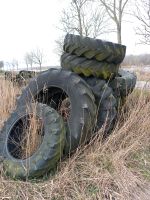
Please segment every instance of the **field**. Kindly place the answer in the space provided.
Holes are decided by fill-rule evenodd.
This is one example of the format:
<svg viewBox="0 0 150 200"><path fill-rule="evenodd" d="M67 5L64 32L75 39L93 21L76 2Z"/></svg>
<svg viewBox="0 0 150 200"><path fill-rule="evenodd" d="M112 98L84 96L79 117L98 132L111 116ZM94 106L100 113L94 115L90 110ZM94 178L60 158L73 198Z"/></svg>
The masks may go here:
<svg viewBox="0 0 150 200"><path fill-rule="evenodd" d="M150 81L150 67L148 66L143 67L145 66L123 66L121 67L127 70L135 72L137 76L137 80L139 81L143 81L147 82Z"/></svg>
<svg viewBox="0 0 150 200"><path fill-rule="evenodd" d="M0 189L0 199L7 200L7 199L16 200L95 200L150 200L150 92L135 90L128 98L125 105L120 112L115 130L113 132L104 142L101 136L104 130L100 130L98 135L86 146L78 149L76 153L69 158L62 160L59 164L56 173L47 174L41 180L27 180L26 182L13 180L5 176L1 164ZM12 85L13 84L2 79L0 81L0 95L1 99L0 104L0 127L2 128L4 122L15 108L16 97L21 93L20 88Z"/></svg>

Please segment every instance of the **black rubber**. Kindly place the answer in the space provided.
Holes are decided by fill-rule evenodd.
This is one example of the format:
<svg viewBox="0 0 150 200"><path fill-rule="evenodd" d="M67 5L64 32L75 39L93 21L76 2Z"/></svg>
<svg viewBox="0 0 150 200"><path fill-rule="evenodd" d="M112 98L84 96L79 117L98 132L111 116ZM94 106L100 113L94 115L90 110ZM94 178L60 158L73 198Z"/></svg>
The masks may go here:
<svg viewBox="0 0 150 200"><path fill-rule="evenodd" d="M6 71L5 74L5 80L12 81L13 80L13 76L12 72L8 71Z"/></svg>
<svg viewBox="0 0 150 200"><path fill-rule="evenodd" d="M133 89L135 88L137 77L135 73L123 70L124 69L119 69L118 75L112 80L108 83L111 88L112 88L114 92L114 96L117 98L122 98L128 96L131 92L132 94Z"/></svg>
<svg viewBox="0 0 150 200"><path fill-rule="evenodd" d="M27 79L35 77L38 73L35 72L35 71L21 70L18 75L23 78L26 79Z"/></svg>
<svg viewBox="0 0 150 200"><path fill-rule="evenodd" d="M20 178L22 179L39 177L50 170L56 167L57 162L59 161L62 155L64 147L66 130L65 131L65 126L62 117L55 110L48 106L43 104L38 103L38 104L30 106L28 112L26 106L22 106L17 108L15 112L13 112L5 124L2 130L0 137L0 145L1 153L4 158L3 165L5 173L10 176L14 178ZM42 120L43 126L43 138L42 142L37 150L30 156L22 160L17 152L15 157L12 152L17 151L16 143L19 141L19 137L23 137L24 132L24 128L22 128L28 116L36 112L37 117Z"/></svg>
<svg viewBox="0 0 150 200"><path fill-rule="evenodd" d="M99 62L93 59L90 60L84 57L79 57L75 55L71 55L68 53L64 53L61 57L61 64L62 68L72 71L78 74L82 74L87 77L92 76L92 75L95 77L99 77L103 79L108 79L112 78L118 73L119 65L120 64L115 64L104 62Z"/></svg>
<svg viewBox="0 0 150 200"><path fill-rule="evenodd" d="M91 88L96 99L96 104L98 108L97 117L97 129L95 130L98 130L103 127L104 129L104 136L105 136L110 133L110 132L114 127L117 114L117 110L116 109L117 103L115 97L113 96L113 92L111 88L107 85L106 81L98 78L92 77L87 77L81 76L88 84Z"/></svg>
<svg viewBox="0 0 150 200"><path fill-rule="evenodd" d="M78 35L68 34L67 34L64 40L64 44L63 48L65 52L77 55L78 56L83 56L89 59L91 59L93 58L99 61L105 61L109 63L111 63L118 64L122 62L125 56L126 50L126 46L110 42L101 40L99 39L95 39L87 37L82 37Z"/></svg>
<svg viewBox="0 0 150 200"><path fill-rule="evenodd" d="M58 69L50 69L47 71L42 73L38 77L31 81L24 91L20 97L17 102L17 106L28 104L32 101L36 101L44 103L50 105L57 110L61 101L63 101L68 96L70 101L71 107L70 116L67 123L67 135L65 148L65 152L68 153L76 149L79 145L83 143L90 138L92 130L96 122L96 110L95 99L93 94L91 90L84 80L76 74L66 70Z"/></svg>

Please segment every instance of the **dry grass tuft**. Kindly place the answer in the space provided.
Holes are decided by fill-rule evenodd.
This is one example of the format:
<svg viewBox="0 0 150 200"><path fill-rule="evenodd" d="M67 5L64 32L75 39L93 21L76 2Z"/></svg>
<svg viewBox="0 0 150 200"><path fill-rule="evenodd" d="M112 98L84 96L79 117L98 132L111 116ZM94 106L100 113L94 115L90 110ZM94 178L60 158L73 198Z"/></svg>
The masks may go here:
<svg viewBox="0 0 150 200"><path fill-rule="evenodd" d="M118 118L118 122L114 131L105 141L102 141L101 136L103 130L100 130L98 135L88 145L77 150L77 151L72 157L65 160L59 164L58 171L55 175L46 177L46 175L39 183L37 180L31 182L13 181L6 178L1 172L0 185L0 199L23 200L21 199L30 200L44 200L48 199L53 200L119 200L149 200L150 194L150 151L150 93L141 91L135 91L128 99ZM18 92L8 83L1 80L0 89L3 93L1 101L3 104L3 111L0 109L2 121L8 117L9 113L15 106L15 96ZM9 92L7 92L6 87L8 87Z"/></svg>
<svg viewBox="0 0 150 200"><path fill-rule="evenodd" d="M36 104L33 104L33 111L31 115L31 113L24 118L23 121L20 121L16 128L18 130L14 131L17 137L17 142L16 140L16 136L15 139L11 138L10 139L9 143L11 143L15 144L15 150L14 148L12 152L13 156L18 158L19 159L25 159L29 157L35 153L41 144L43 139L43 124L42 120L37 117L36 112ZM30 108L27 108L27 111L29 114L28 109Z"/></svg>
<svg viewBox="0 0 150 200"><path fill-rule="evenodd" d="M37 118L36 113L36 104L33 104L33 111L32 115L29 115L24 124L22 123L19 125L23 132L24 132L20 138L19 143L16 143L16 141L9 141L16 144L16 148L13 154L15 157L15 153L20 155L16 155L17 157L19 156L23 159L28 157L34 153L37 149L41 143L42 139L42 130L43 126L41 120ZM13 110L15 109L16 97L17 96L20 94L21 90L21 89L12 83L12 82L4 80L5 79L1 78L0 83L0 92L1 96L0 111L0 127L2 127L3 123L8 117ZM27 111L29 111L29 108L27 108Z"/></svg>
<svg viewBox="0 0 150 200"><path fill-rule="evenodd" d="M13 85L12 82L7 81L2 78L4 77L1 77L0 80L0 99L1 97L0 104L0 127L1 127L3 123L12 111L13 110L15 106L16 100L17 95L19 95L21 91L20 92L20 88Z"/></svg>
<svg viewBox="0 0 150 200"><path fill-rule="evenodd" d="M21 147L22 145L22 150L21 154L22 159L28 158L29 157L35 153L37 149L38 149L42 142L43 138L43 124L42 120L37 117L36 112L36 104L33 104L33 111L32 115L29 115L28 121L29 121L28 125L25 127L24 127L23 131L26 132L22 135L24 135L24 137L21 142L22 142Z"/></svg>
<svg viewBox="0 0 150 200"><path fill-rule="evenodd" d="M150 81L150 72L143 71L137 70L136 69L137 80L142 81Z"/></svg>

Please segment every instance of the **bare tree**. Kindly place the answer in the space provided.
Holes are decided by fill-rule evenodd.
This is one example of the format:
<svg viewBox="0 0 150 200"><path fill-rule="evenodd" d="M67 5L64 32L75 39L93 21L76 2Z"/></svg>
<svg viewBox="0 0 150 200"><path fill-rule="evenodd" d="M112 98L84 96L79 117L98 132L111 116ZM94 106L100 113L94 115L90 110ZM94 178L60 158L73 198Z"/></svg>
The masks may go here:
<svg viewBox="0 0 150 200"><path fill-rule="evenodd" d="M63 35L56 40L55 41L56 45L54 51L59 57L62 55L63 51L64 35Z"/></svg>
<svg viewBox="0 0 150 200"><path fill-rule="evenodd" d="M33 60L32 53L26 53L24 57L25 62L27 66L27 71L29 68L29 64L32 70L33 63Z"/></svg>
<svg viewBox="0 0 150 200"><path fill-rule="evenodd" d="M104 7L108 15L114 22L116 26L117 34L117 40L120 45L122 42L121 34L122 26L122 20L125 8L129 0L99 0Z"/></svg>
<svg viewBox="0 0 150 200"><path fill-rule="evenodd" d="M38 48L34 50L31 52L31 54L32 60L34 64L38 64L40 68L40 72L41 71L43 59L44 53L43 55L43 51Z"/></svg>
<svg viewBox="0 0 150 200"><path fill-rule="evenodd" d="M140 43L150 45L150 0L141 0L136 2L136 11L134 13L135 17L137 18L140 23L140 24L137 28L136 26L136 31L137 35L141 36L140 37Z"/></svg>
<svg viewBox="0 0 150 200"><path fill-rule="evenodd" d="M90 36L95 38L99 36L100 35L105 33L108 27L108 22L104 9L102 9L98 8L94 2L95 1L89 0L71 0L71 2L69 8L63 11L61 18L61 23L63 32L68 33L76 33L82 36Z"/></svg>
<svg viewBox="0 0 150 200"><path fill-rule="evenodd" d="M95 38L96 38L101 35L107 33L111 31L109 28L108 18L104 9L97 6L97 3L93 0L70 0L70 4L69 4L68 8L63 10L62 13L60 21L60 25L59 29L63 32L61 37L57 40L56 39L57 50L57 54L62 54L62 49L64 36L67 33L79 34L81 36L89 36Z"/></svg>
<svg viewBox="0 0 150 200"><path fill-rule="evenodd" d="M38 64L40 68L40 72L42 68L43 57L44 57L43 51L38 48L34 50L32 50L32 51L28 53L29 52L26 53L24 59L27 66L27 69L30 64L32 70L33 63L34 64Z"/></svg>

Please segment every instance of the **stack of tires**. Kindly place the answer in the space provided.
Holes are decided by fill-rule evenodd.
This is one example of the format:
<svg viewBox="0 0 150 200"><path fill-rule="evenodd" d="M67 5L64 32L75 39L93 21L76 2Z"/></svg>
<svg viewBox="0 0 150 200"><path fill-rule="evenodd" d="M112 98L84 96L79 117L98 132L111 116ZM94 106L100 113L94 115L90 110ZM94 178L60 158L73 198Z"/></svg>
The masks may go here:
<svg viewBox="0 0 150 200"><path fill-rule="evenodd" d="M97 128L98 130L104 126L104 133L105 135L111 131L114 126L117 114L118 108L124 103L125 99L133 90L135 86L136 82L136 74L120 69L120 65L124 59L126 50L126 46L98 39L95 39L87 37L83 37L76 35L71 34L67 34L65 38L63 48L64 52L61 58L61 64L62 68L76 73L85 80L90 87L96 99L96 104L98 108L97 115Z"/></svg>
<svg viewBox="0 0 150 200"><path fill-rule="evenodd" d="M23 91L17 102L17 108L5 123L0 135L0 151L3 158L3 166L5 173L14 178L19 178L23 179L39 177L48 171L56 167L57 162L63 157L76 150L79 146L84 144L101 128L105 137L113 129L117 115L119 102L132 92L137 78L134 74L118 69L125 55L125 46L99 40L95 40L87 37L82 37L68 34L65 39L64 44L64 53L61 57L61 69L55 68L51 68L33 79ZM30 116L35 115L42 124L42 141L37 150L33 152L31 156L22 157L22 140L25 140L25 134L30 124Z"/></svg>

